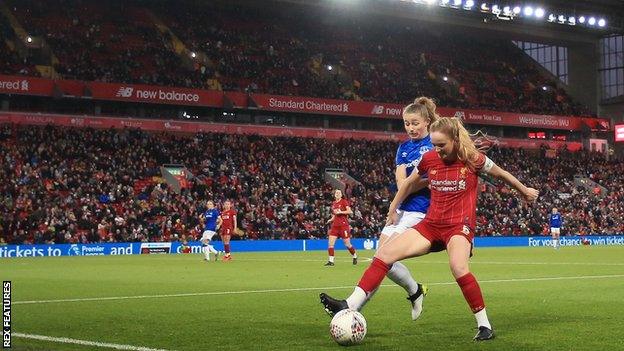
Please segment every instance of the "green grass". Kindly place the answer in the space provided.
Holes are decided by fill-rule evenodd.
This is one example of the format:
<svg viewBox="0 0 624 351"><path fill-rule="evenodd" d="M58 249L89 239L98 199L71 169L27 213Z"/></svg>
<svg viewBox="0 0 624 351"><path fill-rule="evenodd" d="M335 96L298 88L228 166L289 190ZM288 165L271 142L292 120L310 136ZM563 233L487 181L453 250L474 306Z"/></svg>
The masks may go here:
<svg viewBox="0 0 624 351"><path fill-rule="evenodd" d="M339 251L336 267L323 267L326 257L324 252L235 254L233 262L202 262L199 255L174 255L1 259L0 277L13 283L13 332L176 350L336 350L341 348L330 339L328 329L329 320L318 301L318 293L325 290L338 297L347 296L368 264L364 259L357 267L351 265L348 253ZM450 274L445 252L405 261L418 279L430 285L423 315L417 322L411 321L409 307L403 291L388 280L363 311L368 323L368 334L363 344L349 349L363 350L623 350L621 332L624 328L624 247L567 247L557 251L548 248L494 249L477 249L471 269L480 281L490 317L497 334L497 339L483 343L474 343L475 321ZM17 350L94 350L93 346L72 345L13 337L13 347ZM19 301L31 301L193 293L199 294L186 296L24 304ZM537 278L572 277L559 280L537 280ZM589 276L612 276L599 278L573 278ZM369 250L360 256L372 256Z"/></svg>

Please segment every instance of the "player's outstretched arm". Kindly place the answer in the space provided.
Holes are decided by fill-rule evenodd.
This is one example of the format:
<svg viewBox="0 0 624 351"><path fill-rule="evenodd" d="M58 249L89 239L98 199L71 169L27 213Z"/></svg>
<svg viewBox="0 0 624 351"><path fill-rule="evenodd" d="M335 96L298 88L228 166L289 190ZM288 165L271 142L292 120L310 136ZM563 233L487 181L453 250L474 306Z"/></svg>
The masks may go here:
<svg viewBox="0 0 624 351"><path fill-rule="evenodd" d="M526 201L531 202L535 201L539 195L539 191L533 188L526 187L523 183L520 182L517 178L507 171L501 168L488 158L487 158L483 171L495 178L501 179L503 181L508 185L518 191L523 197Z"/></svg>

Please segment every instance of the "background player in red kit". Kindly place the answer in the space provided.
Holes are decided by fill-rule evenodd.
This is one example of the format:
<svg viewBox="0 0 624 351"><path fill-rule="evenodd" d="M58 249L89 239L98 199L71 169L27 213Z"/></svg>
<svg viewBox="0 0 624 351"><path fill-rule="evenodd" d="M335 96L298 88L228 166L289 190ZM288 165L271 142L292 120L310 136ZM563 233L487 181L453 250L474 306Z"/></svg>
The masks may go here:
<svg viewBox="0 0 624 351"><path fill-rule="evenodd" d="M394 237L377 251L372 263L365 272L351 296L345 300L335 300L323 292L320 296L326 311L332 314L347 308L357 310L364 302L369 294L379 287L383 279L394 262L407 258L421 256L434 251L447 250L451 271L464 296L476 318L479 331L473 339L478 341L492 339L494 334L485 310L485 305L479 284L469 269L469 258L472 253L472 243L476 221L476 205L478 178L480 172L502 180L517 191L528 201L535 201L539 191L525 186L512 175L496 165L476 148L460 119L454 118L441 118L430 126L431 140L435 150L425 153L418 167L418 172L413 172L405 181L393 199L388 212L388 223L394 223L396 214L396 209L418 184L421 175L428 175L431 192L431 203L425 218L415 226Z"/></svg>
<svg viewBox="0 0 624 351"><path fill-rule="evenodd" d="M331 227L328 236L328 252L329 258L325 266L334 266L334 246L338 236L342 239L344 244L352 256L354 265L357 265L357 254L350 241L350 228L347 216L353 213L351 209L349 201L343 198L342 190L336 189L334 193L335 199L331 206L332 212L332 216L327 223L331 223Z"/></svg>
<svg viewBox="0 0 624 351"><path fill-rule="evenodd" d="M224 202L224 209L221 214L222 223L221 226L221 231L220 235L222 239L224 247L225 254L223 258L224 261L228 261L231 260L231 255L230 242L231 236L236 232L237 228L237 224L236 211L232 207L230 200Z"/></svg>

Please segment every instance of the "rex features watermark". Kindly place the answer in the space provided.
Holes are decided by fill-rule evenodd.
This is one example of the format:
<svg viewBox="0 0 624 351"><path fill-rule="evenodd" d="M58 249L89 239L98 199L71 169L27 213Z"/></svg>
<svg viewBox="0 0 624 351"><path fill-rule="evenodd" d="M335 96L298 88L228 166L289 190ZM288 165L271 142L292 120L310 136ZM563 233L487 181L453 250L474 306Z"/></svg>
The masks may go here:
<svg viewBox="0 0 624 351"><path fill-rule="evenodd" d="M3 305L2 303L3 311L3 324L2 322L3 328L3 348L11 348L11 281L3 281Z"/></svg>

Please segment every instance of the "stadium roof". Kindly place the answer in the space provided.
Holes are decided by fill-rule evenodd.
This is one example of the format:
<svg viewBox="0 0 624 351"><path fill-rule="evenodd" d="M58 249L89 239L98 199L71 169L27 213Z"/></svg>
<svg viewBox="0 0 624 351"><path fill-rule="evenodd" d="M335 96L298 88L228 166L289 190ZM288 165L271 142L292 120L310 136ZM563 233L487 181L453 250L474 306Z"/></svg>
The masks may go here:
<svg viewBox="0 0 624 351"><path fill-rule="evenodd" d="M507 32L532 36L555 41L592 43L598 38L616 34L624 34L624 0L581 0L577 1L555 0L392 0L273 0L285 3L315 5L340 10L352 11L357 13L368 12L406 18L411 18L454 25L481 28L501 32ZM523 9L509 17L500 13L503 8L512 9ZM538 16L536 10L542 8L542 15ZM525 14L528 6L532 14ZM498 10L500 15L495 13L494 8ZM483 10L482 6L486 6L487 10Z"/></svg>

